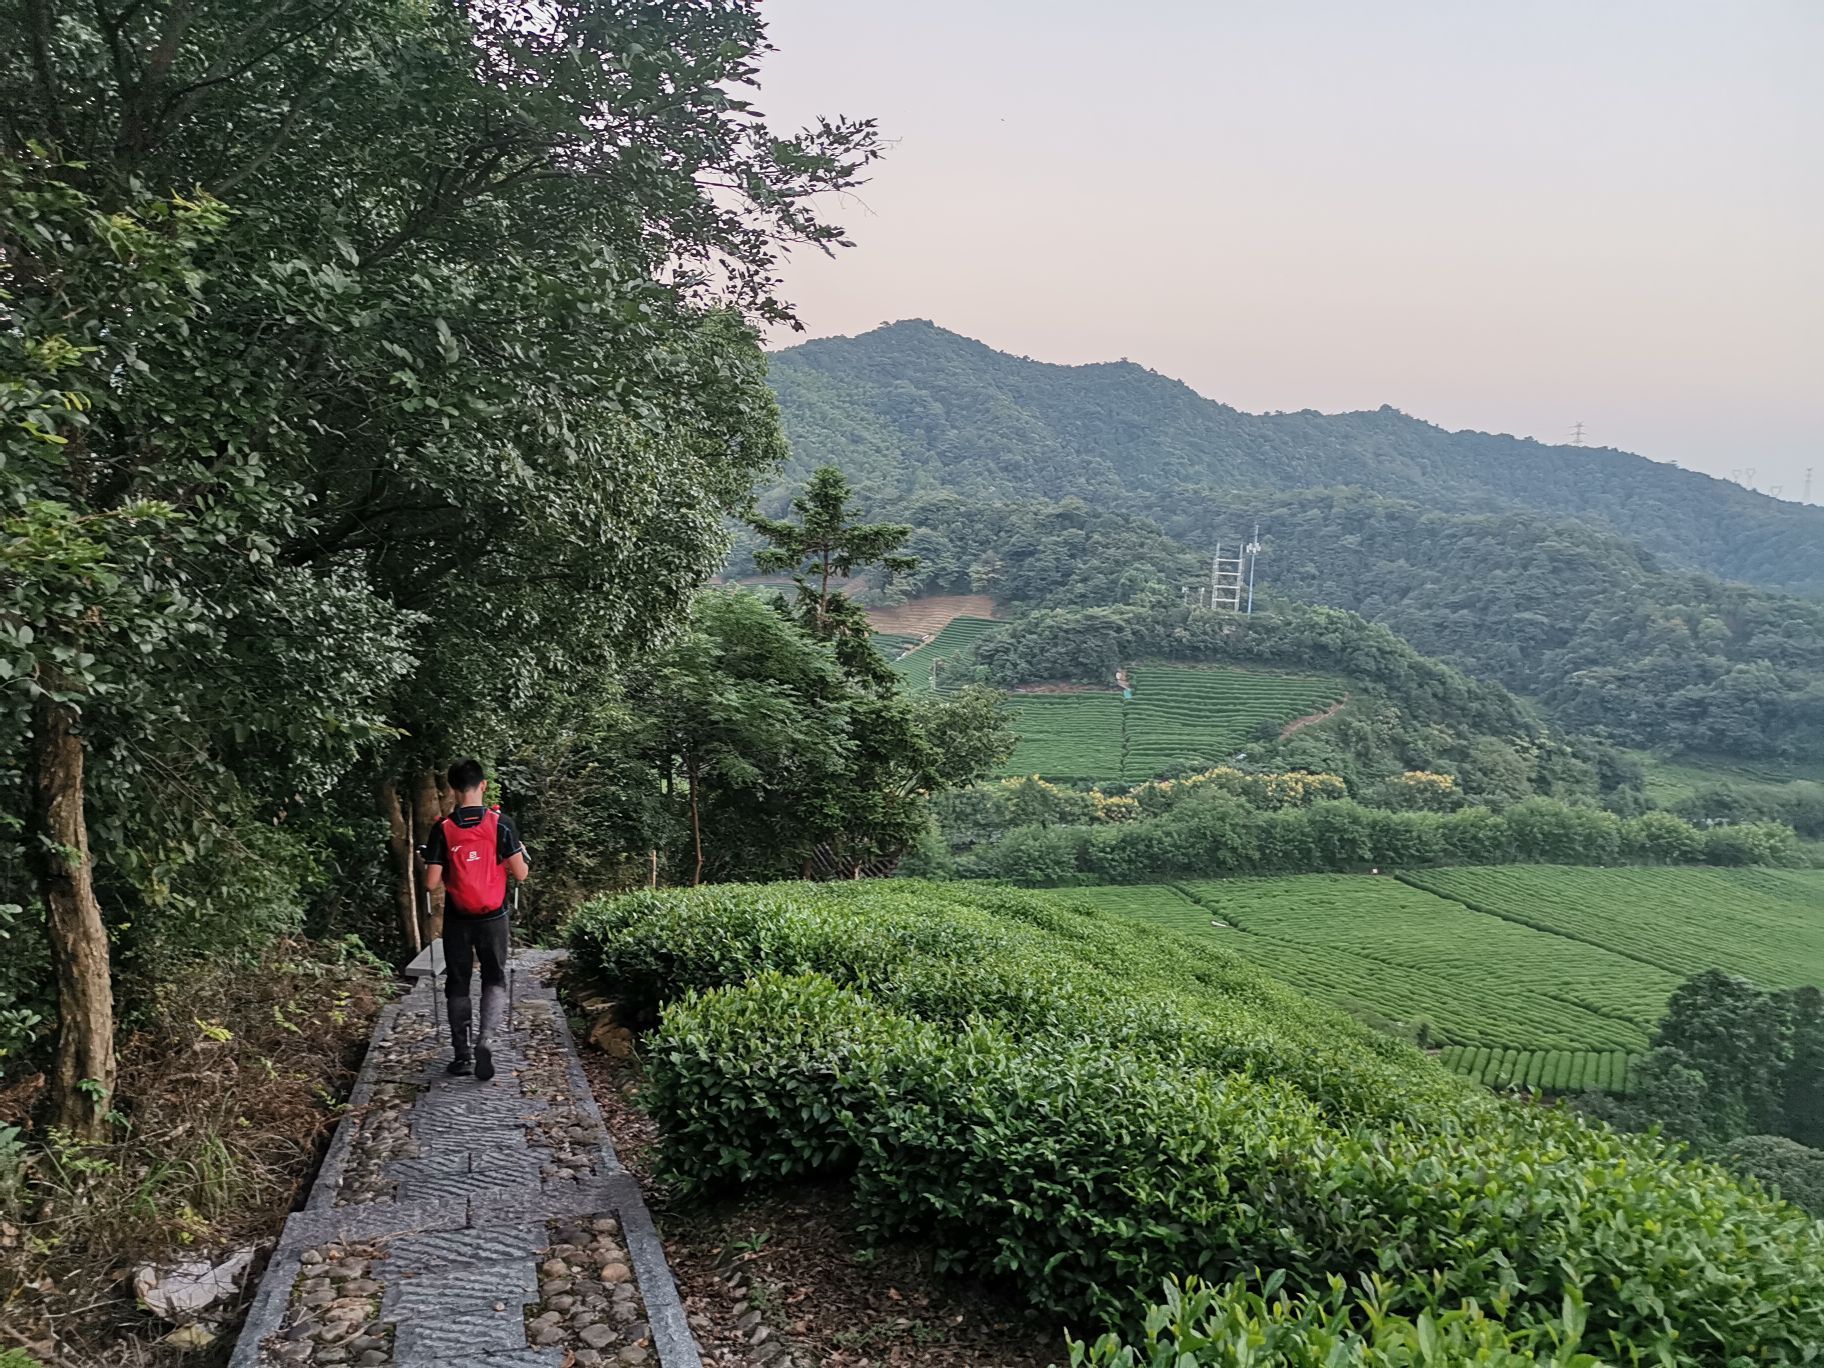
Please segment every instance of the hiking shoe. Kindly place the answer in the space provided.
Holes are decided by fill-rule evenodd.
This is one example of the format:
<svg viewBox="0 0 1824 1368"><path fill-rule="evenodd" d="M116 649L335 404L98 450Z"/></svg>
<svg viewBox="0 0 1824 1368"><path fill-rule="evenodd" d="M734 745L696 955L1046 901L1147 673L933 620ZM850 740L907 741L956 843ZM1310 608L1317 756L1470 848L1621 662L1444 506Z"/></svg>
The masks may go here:
<svg viewBox="0 0 1824 1368"><path fill-rule="evenodd" d="M465 1056L459 1056L451 1061L446 1067L446 1071L453 1075L466 1076L474 1072L474 1065L470 1058ZM492 1070L490 1063L489 1073L491 1076Z"/></svg>
<svg viewBox="0 0 1824 1368"><path fill-rule="evenodd" d="M475 1077L481 1081L488 1081L494 1077L495 1071L491 1050L488 1045L478 1043L476 1047L476 1057L474 1071Z"/></svg>

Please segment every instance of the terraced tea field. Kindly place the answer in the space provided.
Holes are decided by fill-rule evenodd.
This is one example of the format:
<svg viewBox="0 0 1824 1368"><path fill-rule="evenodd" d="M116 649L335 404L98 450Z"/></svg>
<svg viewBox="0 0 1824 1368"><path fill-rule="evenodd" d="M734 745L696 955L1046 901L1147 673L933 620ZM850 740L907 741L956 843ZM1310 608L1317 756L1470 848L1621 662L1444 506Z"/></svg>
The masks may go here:
<svg viewBox="0 0 1824 1368"><path fill-rule="evenodd" d="M1638 751L1629 753L1643 764L1646 794L1662 806L1672 807L1705 786L1727 784L1747 789L1760 796L1775 796L1791 783L1806 781L1824 784L1824 760L1746 760L1741 758L1691 755L1669 760Z"/></svg>
<svg viewBox="0 0 1824 1368"><path fill-rule="evenodd" d="M1824 983L1824 872L1695 867L1606 869L1551 866L1499 866L1421 870L1401 875L1404 882L1490 914L1583 943L1604 947L1682 978L1711 966L1733 970L1771 988Z"/></svg>
<svg viewBox="0 0 1824 1368"><path fill-rule="evenodd" d="M996 616L997 606L989 595L927 595L899 605L867 608L866 614L876 633L911 636L915 641L937 633L951 621L959 617L987 619Z"/></svg>
<svg viewBox="0 0 1824 1368"><path fill-rule="evenodd" d="M1429 870L1400 877L1320 875L1069 890L1064 894L1118 913L1201 933L1302 989L1364 1017L1414 1029L1422 1021L1445 1063L1492 1085L1559 1090L1625 1088L1631 1059L1645 1049L1670 991L1691 972L1714 965L1771 985L1824 984L1824 871L1579 868L1517 865Z"/></svg>
<svg viewBox="0 0 1824 1368"><path fill-rule="evenodd" d="M1679 977L1602 948L1548 935L1384 877L1319 874L1300 878L1201 882L1182 886L1205 910L1243 932L1248 956L1276 966L1293 982L1320 983L1398 1021L1430 1020L1437 1043L1564 1049L1642 1050Z"/></svg>
<svg viewBox="0 0 1824 1368"><path fill-rule="evenodd" d="M933 664L937 665L936 688L947 690L966 682L973 670L975 646L981 638L1001 625L989 618L957 617L948 621L933 639L894 660L892 665L910 692L929 691L933 686Z"/></svg>
<svg viewBox="0 0 1824 1368"><path fill-rule="evenodd" d="M1264 724L1278 728L1300 717L1323 710L1344 694L1340 682L1319 677L1277 674L1230 668L1142 665L1132 670L1133 698L1127 708L1127 779L1145 778L1164 765L1187 760L1203 764L1218 762L1245 748Z"/></svg>
<svg viewBox="0 0 1824 1368"><path fill-rule="evenodd" d="M1216 764L1245 749L1263 726L1279 727L1326 708L1344 696L1344 685L1333 679L1221 667L1138 665L1130 673L1134 697L1124 704L1118 692L1014 695L1011 700L1022 740L1003 771L1008 774L1084 780L1142 780L1175 763Z"/></svg>
<svg viewBox="0 0 1824 1368"><path fill-rule="evenodd" d="M1121 734L1123 701L1120 692L1094 692L1014 695L1008 699L1016 717L1015 727L1020 739L1002 773L1010 775L1039 775L1050 778L1119 778L1122 769Z"/></svg>

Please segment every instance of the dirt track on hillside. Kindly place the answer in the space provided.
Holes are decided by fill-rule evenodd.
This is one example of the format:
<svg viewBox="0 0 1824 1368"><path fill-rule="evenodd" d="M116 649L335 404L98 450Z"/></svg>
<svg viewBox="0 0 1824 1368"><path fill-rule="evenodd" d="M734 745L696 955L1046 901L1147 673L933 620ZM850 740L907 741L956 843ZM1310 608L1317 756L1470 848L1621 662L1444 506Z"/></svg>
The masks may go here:
<svg viewBox="0 0 1824 1368"><path fill-rule="evenodd" d="M1335 717L1350 700L1350 695L1345 694L1343 698L1325 710L1300 717L1287 724L1279 733L1280 739L1285 739L1308 727L1316 725Z"/></svg>

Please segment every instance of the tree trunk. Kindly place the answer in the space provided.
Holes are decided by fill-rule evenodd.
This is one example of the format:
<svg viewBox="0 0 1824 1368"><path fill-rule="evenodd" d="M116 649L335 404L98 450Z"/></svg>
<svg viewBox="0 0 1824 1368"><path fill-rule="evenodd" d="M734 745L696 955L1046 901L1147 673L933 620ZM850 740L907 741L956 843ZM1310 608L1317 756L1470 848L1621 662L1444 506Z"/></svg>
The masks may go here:
<svg viewBox="0 0 1824 1368"><path fill-rule="evenodd" d="M692 881L692 887L700 886L704 859L699 813L698 794L698 772L695 756L686 758L686 770L689 787L689 800L695 859Z"/></svg>
<svg viewBox="0 0 1824 1368"><path fill-rule="evenodd" d="M422 949L422 936L417 907L416 862L414 848L414 826L411 812L401 803L397 783L390 778L381 783L380 806L388 825L388 845L394 871L394 897L403 935L415 954Z"/></svg>
<svg viewBox="0 0 1824 1368"><path fill-rule="evenodd" d="M51 1086L55 1124L87 1140L105 1137L117 1079L108 937L93 888L84 800L84 749L76 730L77 710L45 693L34 704L31 774L33 825L30 835L47 912L48 940L57 980L59 1031ZM56 690L62 681L47 677L46 689Z"/></svg>
<svg viewBox="0 0 1824 1368"><path fill-rule="evenodd" d="M431 770L417 771L413 781L413 824L423 839L428 839L437 822L446 814L436 777ZM445 892L440 888L428 892L428 911L423 932L425 942L442 937Z"/></svg>

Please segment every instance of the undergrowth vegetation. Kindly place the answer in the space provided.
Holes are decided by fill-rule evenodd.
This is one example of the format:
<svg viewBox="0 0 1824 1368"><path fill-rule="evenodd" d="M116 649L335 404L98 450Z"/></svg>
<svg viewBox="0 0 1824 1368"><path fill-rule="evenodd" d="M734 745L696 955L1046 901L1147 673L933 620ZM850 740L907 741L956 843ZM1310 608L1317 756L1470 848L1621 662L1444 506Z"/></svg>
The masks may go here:
<svg viewBox="0 0 1824 1368"><path fill-rule="evenodd" d="M1651 1138L1624 1136L1561 1111L1505 1104L1472 1088L1414 1050L1322 1009L1221 950L1039 894L907 884L710 889L588 904L571 925L576 958L657 1030L649 1043L650 1105L665 1134L671 1175L687 1191L824 1176L849 1180L862 1229L880 1238L916 1238L944 1269L1004 1280L1079 1332L1119 1326L1146 1335L1144 1305L1172 1278L1194 1278L1274 1299L1236 1314L1289 1320L1312 1349L1283 1362L1448 1362L1438 1357L1325 1357L1332 1329L1377 1337L1376 1317L1410 1320L1414 1333L1461 1335L1469 1353L1591 1353L1618 1363L1809 1362L1824 1318L1824 1234L1802 1214ZM1084 1363L1178 1363L1175 1353L1141 1359L1116 1342ZM1337 1293L1374 1275L1373 1312Z"/></svg>
<svg viewBox="0 0 1824 1368"><path fill-rule="evenodd" d="M268 1235L281 1223L329 1137L384 989L383 967L348 945L288 941L256 960L225 961L160 994L122 1045L121 1095L131 1099L110 1143L85 1143L56 1131L40 1146L8 1145L9 1124L29 1106L34 1079L0 1095L0 1283L7 1291L3 1317L8 1331L58 1361L100 1362L124 1343L166 1331L134 1306L130 1274L136 1263L188 1248L201 1257Z"/></svg>

